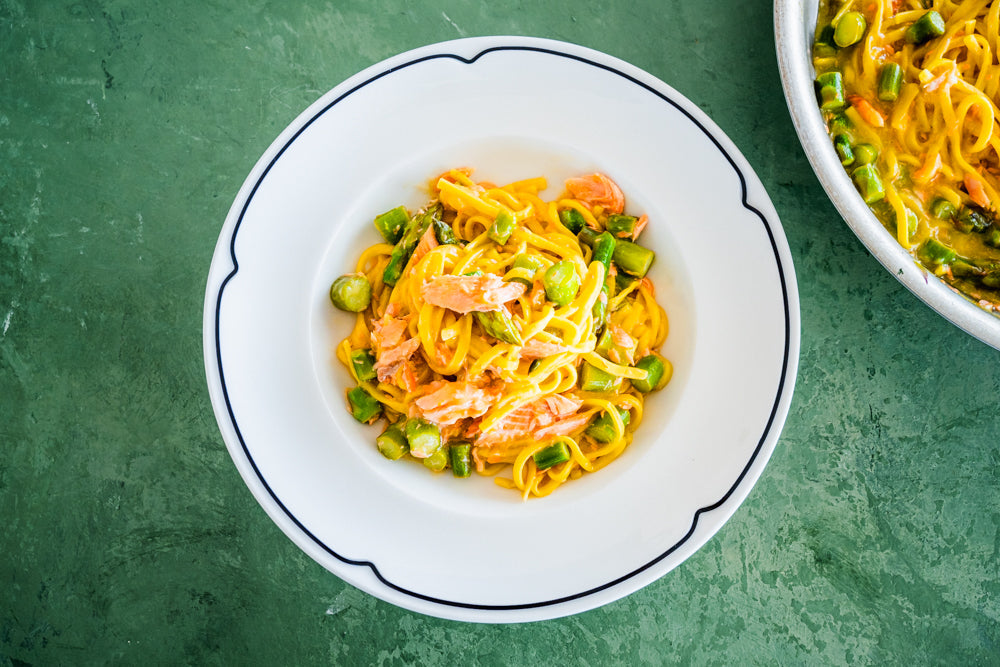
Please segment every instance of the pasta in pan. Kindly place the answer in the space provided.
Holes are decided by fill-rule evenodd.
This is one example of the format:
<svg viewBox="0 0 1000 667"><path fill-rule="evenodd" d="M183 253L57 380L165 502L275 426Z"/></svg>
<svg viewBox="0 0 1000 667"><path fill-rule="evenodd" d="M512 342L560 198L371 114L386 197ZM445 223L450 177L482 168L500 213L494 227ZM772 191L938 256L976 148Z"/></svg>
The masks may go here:
<svg viewBox="0 0 1000 667"><path fill-rule="evenodd" d="M1000 3L995 0L835 0L821 5L813 58L817 73L817 92L837 153L865 201L904 248L908 249L922 264L988 310L1000 309L1000 222L996 216L1000 196L1000 59Z"/></svg>
<svg viewBox="0 0 1000 667"><path fill-rule="evenodd" d="M624 214L625 196L612 180L601 173L567 179L565 196L550 202L539 197L548 186L545 178L532 178L500 187L471 179L470 169L452 169L431 183L431 202L414 214L399 206L375 218L375 225L386 241L362 251L354 273L342 276L331 285L331 301L343 310L357 313L353 332L339 344L336 354L358 384L347 393L348 407L356 419L369 424L384 419L386 426L375 442L387 459L417 459L436 472L449 468L455 476L494 475L498 485L517 490L524 498L546 495L565 482L606 466L624 451L642 419L645 393L661 388L671 378L672 365L657 353L668 333L668 320L646 275L655 255L635 241L647 219Z"/></svg>

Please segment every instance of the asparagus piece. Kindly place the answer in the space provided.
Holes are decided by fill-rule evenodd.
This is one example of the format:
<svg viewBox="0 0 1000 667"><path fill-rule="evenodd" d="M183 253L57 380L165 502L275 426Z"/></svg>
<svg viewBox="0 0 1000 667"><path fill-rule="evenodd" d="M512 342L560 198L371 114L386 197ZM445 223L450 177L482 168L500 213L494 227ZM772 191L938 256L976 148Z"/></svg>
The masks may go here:
<svg viewBox="0 0 1000 667"><path fill-rule="evenodd" d="M330 289L330 298L333 305L342 310L350 312L360 312L369 306L371 298L371 286L366 276L360 273L355 273L341 276L334 280Z"/></svg>
<svg viewBox="0 0 1000 667"><path fill-rule="evenodd" d="M897 63L889 62L883 68L881 72L878 88L878 97L881 101L894 102L898 97L900 92L903 72L901 67Z"/></svg>
<svg viewBox="0 0 1000 667"><path fill-rule="evenodd" d="M870 164L865 164L855 169L852 173L853 180L862 197L866 203L871 204L884 198L885 194L884 186L878 171L874 165Z"/></svg>
<svg viewBox="0 0 1000 667"><path fill-rule="evenodd" d="M916 45L920 45L933 38L944 34L946 27L945 22L941 14L933 10L925 13L912 24L905 34L906 41Z"/></svg>
<svg viewBox="0 0 1000 667"><path fill-rule="evenodd" d="M956 207L947 199L940 197L932 201L930 208L931 215L940 220L951 220L956 215L957 211Z"/></svg>
<svg viewBox="0 0 1000 667"><path fill-rule="evenodd" d="M422 460L423 465L436 472L443 470L447 465L449 458L446 447L441 447Z"/></svg>
<svg viewBox="0 0 1000 667"><path fill-rule="evenodd" d="M515 227L515 222L513 217L507 210L501 210L497 215L487 233L488 237L497 244L502 245L507 242Z"/></svg>
<svg viewBox="0 0 1000 667"><path fill-rule="evenodd" d="M835 149L843 166L851 166L856 160L849 138L842 134L838 134L833 141Z"/></svg>
<svg viewBox="0 0 1000 667"><path fill-rule="evenodd" d="M462 241L455 235L453 229L448 224L437 218L434 218L432 223L437 241L441 244L448 245L461 245Z"/></svg>
<svg viewBox="0 0 1000 667"><path fill-rule="evenodd" d="M878 158L879 152L875 146L867 143L862 143L854 146L855 163L858 167L867 164L874 164Z"/></svg>
<svg viewBox="0 0 1000 667"><path fill-rule="evenodd" d="M465 478L470 476L472 463L471 454L471 443L461 441L452 444L448 447L449 459L454 477Z"/></svg>
<svg viewBox="0 0 1000 667"><path fill-rule="evenodd" d="M579 241L588 246L593 247L599 234L598 232L588 227L583 227L577 234Z"/></svg>
<svg viewBox="0 0 1000 667"><path fill-rule="evenodd" d="M377 216L374 220L374 225L386 241L393 244L397 243L403 234L405 227L409 221L409 216L404 206L397 207Z"/></svg>
<svg viewBox="0 0 1000 667"><path fill-rule="evenodd" d="M667 360L655 354L650 354L636 362L635 367L643 369L647 371L647 376L644 380L634 379L630 380L631 384L640 392L647 393L660 389L670 380L673 371L672 364Z"/></svg>
<svg viewBox="0 0 1000 667"><path fill-rule="evenodd" d="M617 435L612 417L606 412L602 412L585 430L585 434L602 443L608 443L613 441ZM630 414L628 410L615 407L624 426L628 425L630 421Z"/></svg>
<svg viewBox="0 0 1000 667"><path fill-rule="evenodd" d="M427 458L442 447L441 435L438 426L421 418L412 418L406 421L404 429L405 435L408 442L411 455L417 458Z"/></svg>
<svg viewBox="0 0 1000 667"><path fill-rule="evenodd" d="M389 262L386 267L383 274L383 282L387 285L392 286L396 284L419 241L434 219L439 219L442 205L437 203L425 212L415 216L409 221L403 234L391 253Z"/></svg>
<svg viewBox="0 0 1000 667"><path fill-rule="evenodd" d="M526 253L521 253L516 255L511 266L512 269L525 269L534 274L544 266L541 260L534 256ZM522 283L529 287L532 285L532 281L526 278L514 277L510 280Z"/></svg>
<svg viewBox="0 0 1000 667"><path fill-rule="evenodd" d="M370 350L366 349L357 349L352 352L350 356L351 362L356 375L359 381L370 381L376 378L377 374L374 368L375 359Z"/></svg>
<svg viewBox="0 0 1000 667"><path fill-rule="evenodd" d="M559 464L564 463L570 460L571 456L568 446L561 440L540 450L533 455L533 458L537 469L544 470Z"/></svg>
<svg viewBox="0 0 1000 667"><path fill-rule="evenodd" d="M621 271L640 278L645 276L655 258L655 253L647 248L626 240L618 240L613 250L613 261Z"/></svg>
<svg viewBox="0 0 1000 667"><path fill-rule="evenodd" d="M846 99L844 89L842 74L838 71L831 71L818 75L815 82L816 92L821 110L832 111L842 109L846 104Z"/></svg>
<svg viewBox="0 0 1000 667"><path fill-rule="evenodd" d="M347 396L352 415L358 421L364 423L371 423L382 414L382 407L379 402L360 386L357 386L348 391Z"/></svg>
<svg viewBox="0 0 1000 667"><path fill-rule="evenodd" d="M586 225L585 219L581 213L575 209L570 208L559 211L559 217L562 224L574 234L578 234Z"/></svg>
<svg viewBox="0 0 1000 667"><path fill-rule="evenodd" d="M595 333L601 330L606 323L607 311L610 289L610 279L609 274L611 262L616 242L613 235L607 231L598 235L594 241L593 248L593 259L603 264L605 268L605 279L599 296L592 309Z"/></svg>
<svg viewBox="0 0 1000 667"><path fill-rule="evenodd" d="M834 41L834 37L835 31L833 26L829 24L823 27L815 41L813 47L813 56L819 58L828 58L835 55L838 47Z"/></svg>
<svg viewBox="0 0 1000 667"><path fill-rule="evenodd" d="M563 260L550 266L544 274L543 282L547 298L559 306L564 306L568 304L574 299L580 288L581 283L574 264L568 260Z"/></svg>
<svg viewBox="0 0 1000 667"><path fill-rule="evenodd" d="M376 438L376 444L379 451L382 455L391 460L397 460L405 455L409 450L408 442L399 423L395 423L389 425L383 433Z"/></svg>
<svg viewBox="0 0 1000 667"><path fill-rule="evenodd" d="M585 391L600 392L608 393L615 390L620 382L620 378L610 374L584 361L579 374L581 390Z"/></svg>
<svg viewBox="0 0 1000 667"><path fill-rule="evenodd" d="M600 234L595 238L593 246L593 259L600 262L604 265L606 275L609 270L614 251L617 244L615 238L609 230Z"/></svg>
<svg viewBox="0 0 1000 667"><path fill-rule="evenodd" d="M487 334L503 342L518 346L523 346L523 340L510 315L506 309L501 308L497 310L484 312L475 311L474 313L480 325Z"/></svg>
<svg viewBox="0 0 1000 667"><path fill-rule="evenodd" d="M635 232L636 226L638 219L634 216L619 214L613 214L608 216L606 223L606 231L615 237L620 238L632 238Z"/></svg>
<svg viewBox="0 0 1000 667"><path fill-rule="evenodd" d="M957 254L953 248L933 238L929 238L921 244L917 251L918 256L923 262L934 264L948 264L956 258Z"/></svg>
<svg viewBox="0 0 1000 667"><path fill-rule="evenodd" d="M967 233L974 232L983 232L989 227L992 221L992 216L987 212L981 208L975 205L966 205L959 210L957 215L953 220L953 224L957 230Z"/></svg>
<svg viewBox="0 0 1000 667"><path fill-rule="evenodd" d="M862 13L855 11L851 11L844 14L837 23L834 29L834 41L838 47L843 48L850 46L858 42L862 39L867 28L867 23Z"/></svg>

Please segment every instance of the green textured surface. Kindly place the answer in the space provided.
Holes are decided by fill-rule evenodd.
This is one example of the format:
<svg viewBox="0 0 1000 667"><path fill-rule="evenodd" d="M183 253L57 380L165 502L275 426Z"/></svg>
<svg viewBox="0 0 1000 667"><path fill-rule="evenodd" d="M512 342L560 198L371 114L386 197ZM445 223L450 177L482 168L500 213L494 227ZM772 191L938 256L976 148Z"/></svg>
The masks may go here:
<svg viewBox="0 0 1000 667"><path fill-rule="evenodd" d="M311 3L31 1L0 0L0 570L0 664L162 663L513 664L1000 664L1000 420L997 416L1000 353L962 334L912 297L866 252L830 205L801 152L784 104L775 62L769 2L561 2L362 0ZM226 212L251 166L283 127L320 95L363 67L410 48L447 39L488 34L522 34L568 40L621 57L665 80L711 115L746 155L770 194L784 225L796 264L802 308L802 353L796 393L783 437L763 477L730 522L695 556L655 584L616 603L573 617L529 625L483 626L437 620L397 609L346 585L299 551L262 512L231 463L211 413L201 357L202 302L209 261Z"/></svg>

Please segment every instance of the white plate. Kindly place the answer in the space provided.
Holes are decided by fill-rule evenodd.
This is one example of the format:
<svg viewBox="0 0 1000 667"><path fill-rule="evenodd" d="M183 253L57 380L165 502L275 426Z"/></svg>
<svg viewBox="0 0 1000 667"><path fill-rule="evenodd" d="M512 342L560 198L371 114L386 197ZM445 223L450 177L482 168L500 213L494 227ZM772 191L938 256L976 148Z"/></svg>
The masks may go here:
<svg viewBox="0 0 1000 667"><path fill-rule="evenodd" d="M775 446L791 400L799 349L799 312L794 270L780 222L761 184L734 145L697 107L650 74L604 54L558 41L491 36L422 47L370 67L324 95L280 135L249 174L225 222L210 270L205 305L204 342L208 384L222 435L244 480L275 523L312 558L352 585L401 607L444 618L490 622L530 621L576 613L613 601L659 578L692 554L718 530L748 494ZM647 212L651 221L642 239L658 253L651 275L672 325L664 353L675 365L674 380L647 401L647 415L625 455L602 471L566 485L547 498L525 501L486 478L458 479L380 457L373 444L376 428L360 426L347 413L343 396L350 378L334 359L334 346L349 330L353 320L328 306L327 288L334 277L351 270L361 249L377 241L372 216L399 204L420 205L428 178L458 164L476 167L475 177L502 182L544 174L555 196L565 176L601 170L621 184L632 212Z"/></svg>

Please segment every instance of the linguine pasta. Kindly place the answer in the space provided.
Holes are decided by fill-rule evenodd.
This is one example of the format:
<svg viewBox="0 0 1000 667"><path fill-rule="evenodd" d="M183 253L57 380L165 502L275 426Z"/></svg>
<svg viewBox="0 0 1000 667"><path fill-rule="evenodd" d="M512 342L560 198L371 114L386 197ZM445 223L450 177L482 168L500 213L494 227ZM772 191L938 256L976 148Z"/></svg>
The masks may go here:
<svg viewBox="0 0 1000 667"><path fill-rule="evenodd" d="M1000 228L996 210L1000 199L1000 59L1000 2L993 0L833 0L822 4L814 50L818 92L830 133L842 161L866 202L897 240L925 266L985 308L995 312L1000 306Z"/></svg>
<svg viewBox="0 0 1000 667"><path fill-rule="evenodd" d="M646 219L624 214L624 196L612 180L599 173L569 180L565 196L549 202L539 196L548 186L545 178L531 178L500 187L471 179L470 169L452 169L430 184L431 202L415 214L398 207L375 220L387 241L361 251L355 273L335 283L330 296L341 309L358 312L352 333L337 346L337 355L358 385L348 393L348 407L360 421L386 424L376 443L387 458L418 459L434 471L451 468L456 477L474 472L494 476L498 485L517 490L523 498L546 495L564 483L603 468L623 453L642 419L645 394L668 382L672 366L657 353L668 333L668 320L645 273L654 255L635 241Z"/></svg>

